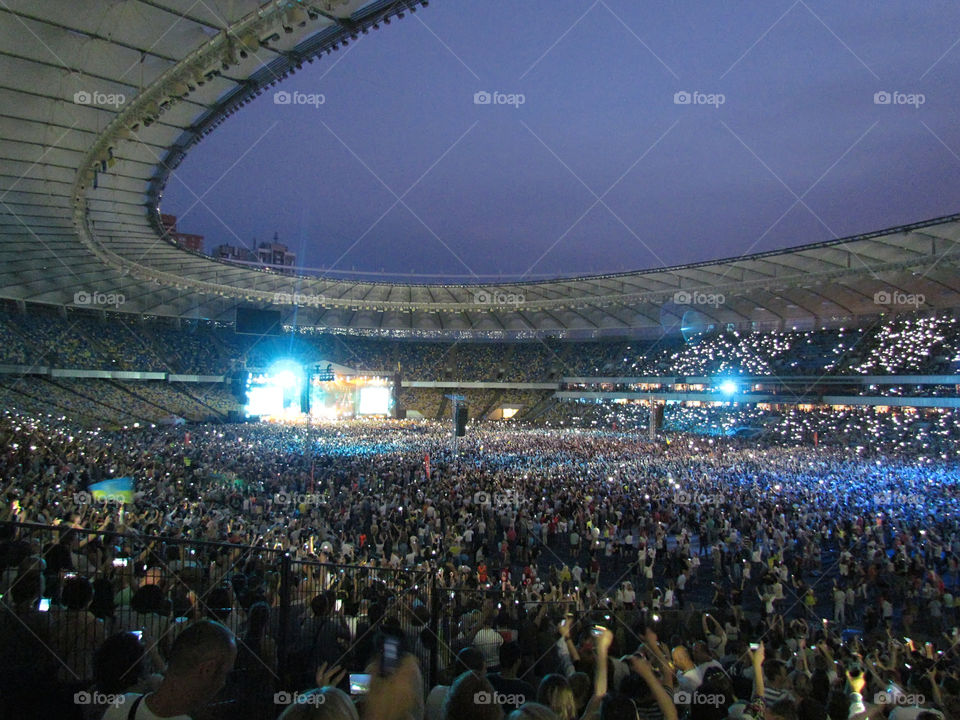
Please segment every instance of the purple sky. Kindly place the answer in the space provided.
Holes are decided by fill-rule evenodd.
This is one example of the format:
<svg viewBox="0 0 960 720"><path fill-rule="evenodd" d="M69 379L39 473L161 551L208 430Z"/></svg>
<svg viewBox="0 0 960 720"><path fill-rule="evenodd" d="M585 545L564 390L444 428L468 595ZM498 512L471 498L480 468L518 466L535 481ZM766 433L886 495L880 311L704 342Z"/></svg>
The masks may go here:
<svg viewBox="0 0 960 720"><path fill-rule="evenodd" d="M379 273L413 282L511 280L653 268L805 244L949 214L960 210L960 3L936 1L747 0L735 3L542 0L507 4L485 0L433 0L429 6L307 66L274 89L324 96L321 105L275 104L273 92L265 93L197 146L169 180L161 209L180 216L179 230L206 235L206 245L253 243L280 234L304 267ZM523 94L522 106L474 104L477 91ZM723 95L723 104L676 104L674 95L681 91ZM873 94L884 91L923 95L896 99L916 104L876 104Z"/></svg>

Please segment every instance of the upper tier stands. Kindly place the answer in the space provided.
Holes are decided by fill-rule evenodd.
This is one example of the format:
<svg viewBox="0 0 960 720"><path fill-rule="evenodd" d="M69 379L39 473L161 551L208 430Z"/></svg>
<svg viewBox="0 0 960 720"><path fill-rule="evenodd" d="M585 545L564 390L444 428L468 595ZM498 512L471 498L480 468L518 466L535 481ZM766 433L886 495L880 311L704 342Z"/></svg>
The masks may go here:
<svg viewBox="0 0 960 720"><path fill-rule="evenodd" d="M960 359L960 328L954 315L927 316L913 313L880 319L859 328L764 332L723 331L704 333L685 340L678 333L647 340L571 342L554 339L516 343L418 342L291 330L280 336L265 337L236 334L231 326L205 321L185 321L28 306L25 313L7 305L0 314L0 364L80 369L128 370L221 375L240 367L265 368L279 358L290 358L305 364L322 361L335 362L360 370L394 372L399 365L406 380L445 381L556 382L560 377L599 376L605 377L735 375L848 375L938 374L954 372Z"/></svg>

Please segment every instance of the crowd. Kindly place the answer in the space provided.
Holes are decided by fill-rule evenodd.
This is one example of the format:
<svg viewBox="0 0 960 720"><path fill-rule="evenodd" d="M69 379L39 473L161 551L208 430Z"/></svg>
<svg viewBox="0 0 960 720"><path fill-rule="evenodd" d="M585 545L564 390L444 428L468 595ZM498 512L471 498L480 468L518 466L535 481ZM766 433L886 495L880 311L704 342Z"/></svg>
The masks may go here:
<svg viewBox="0 0 960 720"><path fill-rule="evenodd" d="M0 399L5 407L34 416L69 418L74 422L90 428L103 427L110 428L166 422L175 417L193 421L227 418L229 412L238 408L239 403L225 383L171 383L163 381L116 382L102 379L75 379L28 376L0 376Z"/></svg>
<svg viewBox="0 0 960 720"><path fill-rule="evenodd" d="M629 431L477 426L451 451L447 424L418 421L361 421L324 425L289 424L199 425L104 431L76 429L68 420L7 413L0 420L2 496L0 551L0 697L7 717L54 716L125 718L138 701L137 717L326 718L554 718L841 718L889 713L895 720L956 716L960 690L956 598L960 569L960 467L927 449L783 441L774 432L750 439L671 432L652 443ZM96 501L86 487L116 477L133 478L133 502Z"/></svg>
<svg viewBox="0 0 960 720"><path fill-rule="evenodd" d="M774 438L783 445L807 445L844 446L861 453L867 448L895 454L943 460L960 458L960 416L950 408L933 408L853 406L785 406L781 408L729 402L705 403L671 403L665 405L663 425L664 430L711 436L759 437ZM569 428L608 429L646 433L651 415L648 402L618 403L590 401L557 402L537 420L548 427Z"/></svg>
<svg viewBox="0 0 960 720"><path fill-rule="evenodd" d="M545 382L564 377L601 376L605 377L751 375L868 375L953 373L960 362L960 328L953 314L931 315L912 313L884 318L853 329L743 331L707 326L696 331L670 332L644 340L563 341L554 338L521 342L487 342L403 340L332 333L308 328L285 328L281 336L242 335L223 323L142 317L120 313L99 313L79 308L62 311L29 305L24 313L15 306L0 308L0 364L53 366L58 368L130 370L225 375L240 367L265 368L280 356L308 365L322 361L339 363L360 370L394 372L399 365L406 379L523 382Z"/></svg>

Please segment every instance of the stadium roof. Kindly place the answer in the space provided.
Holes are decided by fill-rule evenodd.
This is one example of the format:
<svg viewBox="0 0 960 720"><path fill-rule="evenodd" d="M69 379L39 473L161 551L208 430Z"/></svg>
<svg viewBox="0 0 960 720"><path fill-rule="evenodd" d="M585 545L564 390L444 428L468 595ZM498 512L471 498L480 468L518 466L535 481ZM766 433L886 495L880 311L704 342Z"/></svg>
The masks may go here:
<svg viewBox="0 0 960 720"><path fill-rule="evenodd" d="M881 312L960 306L957 242L960 238L960 215L829 242L707 263L610 275L492 286L373 283L349 278L302 278L215 260L177 247L160 235L159 206L164 186L188 150L247 101L303 64L345 45L358 33L384 30L423 0L276 0L263 4L250 0L129 0L121 3L90 0L4 0L0 16L0 297L58 305L98 307L97 299L112 293L122 312L232 320L236 304L279 308L300 325L401 334L610 334L658 328L694 309L703 323L775 326L826 322Z"/></svg>

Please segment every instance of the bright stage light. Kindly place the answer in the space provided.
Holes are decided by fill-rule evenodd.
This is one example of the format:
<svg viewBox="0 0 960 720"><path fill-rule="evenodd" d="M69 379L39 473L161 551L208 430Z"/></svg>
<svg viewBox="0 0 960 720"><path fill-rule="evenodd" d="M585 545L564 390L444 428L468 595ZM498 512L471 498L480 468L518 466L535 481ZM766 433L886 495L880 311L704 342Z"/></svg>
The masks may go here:
<svg viewBox="0 0 960 720"><path fill-rule="evenodd" d="M304 376L302 368L292 360L282 360L273 364L266 373L250 377L248 382L246 414L264 417L282 418L294 418L300 415L300 399Z"/></svg>
<svg viewBox="0 0 960 720"><path fill-rule="evenodd" d="M293 387L297 384L297 380L296 376L292 370L283 370L276 375L275 379L278 385L284 389L288 389Z"/></svg>
<svg viewBox="0 0 960 720"><path fill-rule="evenodd" d="M730 380L725 380L719 386L722 393L726 395L732 395L736 393L738 389L737 385L734 381Z"/></svg>
<svg viewBox="0 0 960 720"><path fill-rule="evenodd" d="M359 412L360 415L386 415L389 411L390 389L386 387L364 387L360 389Z"/></svg>

